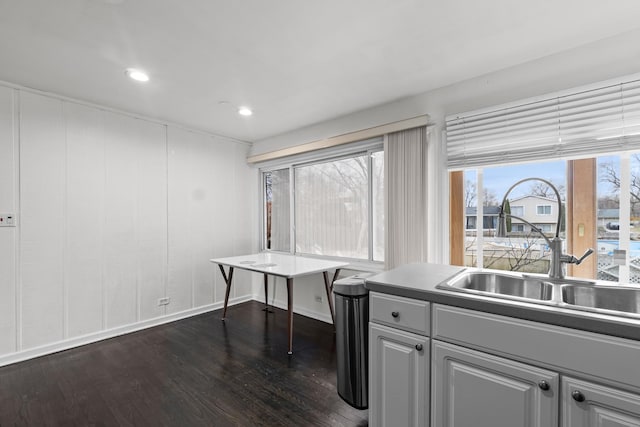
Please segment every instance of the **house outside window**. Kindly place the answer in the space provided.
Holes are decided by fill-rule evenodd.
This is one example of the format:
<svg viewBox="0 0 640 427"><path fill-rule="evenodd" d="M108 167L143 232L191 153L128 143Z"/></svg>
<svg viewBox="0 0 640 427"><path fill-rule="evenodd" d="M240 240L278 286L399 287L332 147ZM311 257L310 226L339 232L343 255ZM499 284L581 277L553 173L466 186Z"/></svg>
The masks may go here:
<svg viewBox="0 0 640 427"><path fill-rule="evenodd" d="M499 206L485 206L483 210L483 230L496 230L498 222ZM477 208L473 207L467 207L465 211L466 219L466 230L472 230L477 228Z"/></svg>
<svg viewBox="0 0 640 427"><path fill-rule="evenodd" d="M547 197L548 192L541 192L539 187L533 185L528 194L512 199L512 201L516 206L518 213L514 213L513 205L511 212L514 215L524 219L524 222L515 218L512 219L512 225L520 225L523 231L529 232L533 229L526 223L533 223L541 229L545 232L555 233L555 228L557 217L557 201Z"/></svg>
<svg viewBox="0 0 640 427"><path fill-rule="evenodd" d="M549 268L550 251L546 242L527 222L536 226L549 236L553 236L556 224L556 217L548 214L542 222L537 215L537 205L549 205L551 213L557 213L556 201L551 202L548 197L550 190L532 183L515 189L509 196L509 207L511 214L525 220L509 218L510 232L508 238L496 238L495 234L501 202L505 193L513 183L528 176L530 169L517 165L478 168L465 171L465 179L469 182L466 186L464 200L473 201L474 205L465 208L466 222L464 252L465 265L479 267L538 273L546 273ZM560 188L565 189L566 163L562 161L536 164L536 169L544 171ZM483 231L478 230L478 209L476 201L478 194L482 194Z"/></svg>

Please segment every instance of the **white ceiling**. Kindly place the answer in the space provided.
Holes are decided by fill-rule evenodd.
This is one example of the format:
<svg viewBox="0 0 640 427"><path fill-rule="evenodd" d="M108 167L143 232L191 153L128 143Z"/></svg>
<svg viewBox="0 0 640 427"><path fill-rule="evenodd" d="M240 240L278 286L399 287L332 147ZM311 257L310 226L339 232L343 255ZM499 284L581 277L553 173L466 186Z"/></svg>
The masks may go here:
<svg viewBox="0 0 640 427"><path fill-rule="evenodd" d="M547 0L528 1L506 0L185 0L0 0L0 80L59 94L176 123L241 140L256 141L311 124L550 55L640 27L640 0ZM123 71L130 66L148 70L152 80L142 85L126 78ZM233 105L247 105L254 109L253 117L238 117Z"/></svg>

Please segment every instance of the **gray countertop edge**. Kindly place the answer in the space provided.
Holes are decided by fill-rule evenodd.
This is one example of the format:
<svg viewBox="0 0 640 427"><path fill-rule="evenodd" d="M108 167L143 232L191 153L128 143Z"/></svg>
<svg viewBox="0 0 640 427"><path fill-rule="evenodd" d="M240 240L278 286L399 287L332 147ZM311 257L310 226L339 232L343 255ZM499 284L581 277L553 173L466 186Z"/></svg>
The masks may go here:
<svg viewBox="0 0 640 427"><path fill-rule="evenodd" d="M640 341L640 320L625 317L595 313L558 307L485 296L468 294L460 292L437 289L436 286L465 270L463 267L434 264L410 264L367 278L364 286L371 291L426 301L537 322Z"/></svg>

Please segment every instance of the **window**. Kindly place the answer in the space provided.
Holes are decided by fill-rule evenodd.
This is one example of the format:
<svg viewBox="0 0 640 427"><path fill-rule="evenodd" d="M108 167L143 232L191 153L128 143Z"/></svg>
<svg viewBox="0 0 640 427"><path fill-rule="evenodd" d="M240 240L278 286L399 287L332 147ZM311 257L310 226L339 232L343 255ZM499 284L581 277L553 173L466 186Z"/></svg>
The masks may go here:
<svg viewBox="0 0 640 427"><path fill-rule="evenodd" d="M538 206L530 202L535 198L550 198L542 194L522 195L523 219L537 225L546 234L557 227L565 232L560 233L566 244L566 251L580 257L588 247L597 247L597 263L594 255L577 266L568 266L568 275L578 272L578 276L625 282L640 283L640 275L636 267L640 262L640 249L635 247L635 239L640 237L640 208L635 206L635 199L640 200L640 159L636 154L640 148L640 82L636 76L582 87L486 109L446 117L447 164L456 187L451 192L451 206L459 206L466 197L461 186L459 176L474 168L477 174L477 194L482 194L490 188L487 176L501 165L527 165L503 167L513 168L502 174L502 181L512 185L520 178L516 172L525 170L527 177L543 177L557 184L566 180L565 188L559 188L563 207L546 202ZM466 239L474 239L472 256L466 256L465 263L487 267L489 262L501 255L509 265L522 254L515 249L523 247L531 248L527 257L543 263L548 256L546 245L533 242L490 241L491 237L479 233L472 237L467 232ZM555 179L543 165L551 159L571 159L562 163L565 172L559 180ZM451 240L451 259L461 265L461 252L470 245L458 238ZM462 214L452 211L450 225L463 228ZM504 266L509 269L521 270L530 264L526 262ZM527 224L523 224L523 235L529 235ZM553 222L560 212L562 220ZM535 213L532 218L526 216L527 212ZM483 210L479 207L478 218Z"/></svg>
<svg viewBox="0 0 640 427"><path fill-rule="evenodd" d="M524 222L512 217L508 222L509 238L495 238L495 230L501 202L506 193L513 184L521 179L530 177L530 168L519 165L508 166L486 167L464 171L466 181L464 199L470 206L466 207L464 254L465 265L496 269L537 273L547 273L549 269L550 253L546 240ZM555 218L550 218L549 222L536 222L533 212L545 211L544 205L538 206L541 197L547 199L551 194L550 188L538 181L524 182L509 193L509 207L511 214L521 218L536 226L546 234L554 235L556 225ZM566 183L566 161L536 163L536 170L544 176L560 189L562 198ZM482 195L483 230L477 230L478 218L478 195Z"/></svg>
<svg viewBox="0 0 640 427"><path fill-rule="evenodd" d="M593 236L589 247L596 249L590 260L596 265L588 277L600 280L640 284L640 270L635 267L640 264L640 152L603 156L583 160L535 163L536 170L551 181L559 188L565 209L570 210L571 200L583 197L596 203L591 211L582 204L569 213L561 225L561 238L565 239L565 251L579 257L585 251L571 249L572 239ZM545 241L532 232L529 226L513 219L509 239L496 239L492 234L471 232L467 229L465 245L465 265L499 269L546 273L549 254ZM500 197L503 189L521 178L520 174L526 174L527 167L515 166L477 168L471 171L481 177L482 186L474 187L474 191L489 193L496 192ZM568 163L593 162L595 179L586 186L568 191L571 186L566 184L565 175L570 176ZM548 205L536 205L536 213L549 216L542 222L528 219L549 237L555 233L557 208L553 202ZM533 196L551 198L540 188L529 187L524 183L524 192L515 196L527 201L526 193ZM585 179L586 174L577 173L575 181L581 184ZM573 229L573 233L564 232L565 227ZM522 217L526 219L526 207ZM498 178L503 175L509 179ZM512 204L511 211L515 210Z"/></svg>
<svg viewBox="0 0 640 427"><path fill-rule="evenodd" d="M511 208L511 214L520 217L524 217L524 206L512 205Z"/></svg>
<svg viewBox="0 0 640 427"><path fill-rule="evenodd" d="M598 264L597 275L598 279L633 283L640 284L640 271L637 267L640 263L640 152L606 156L598 158L597 215L597 260Z"/></svg>
<svg viewBox="0 0 640 427"><path fill-rule="evenodd" d="M467 216L466 221L466 229L476 229L476 225L477 219L475 216Z"/></svg>
<svg viewBox="0 0 640 427"><path fill-rule="evenodd" d="M288 252L290 249L290 227L289 223L290 211L290 186L289 169L281 169L266 172L263 174L265 194L264 193L265 207L265 249Z"/></svg>
<svg viewBox="0 0 640 427"><path fill-rule="evenodd" d="M291 164L286 168L263 171L263 181L265 190L264 207L264 248L301 254L336 257L372 261L384 261L384 153L378 143L375 148L330 159L321 159Z"/></svg>
<svg viewBox="0 0 640 427"><path fill-rule="evenodd" d="M546 233L554 233L555 229L555 224L544 223L542 224L533 224L538 228L543 232Z"/></svg>
<svg viewBox="0 0 640 427"><path fill-rule="evenodd" d="M537 205L536 207L537 211L537 215L551 215L551 205Z"/></svg>

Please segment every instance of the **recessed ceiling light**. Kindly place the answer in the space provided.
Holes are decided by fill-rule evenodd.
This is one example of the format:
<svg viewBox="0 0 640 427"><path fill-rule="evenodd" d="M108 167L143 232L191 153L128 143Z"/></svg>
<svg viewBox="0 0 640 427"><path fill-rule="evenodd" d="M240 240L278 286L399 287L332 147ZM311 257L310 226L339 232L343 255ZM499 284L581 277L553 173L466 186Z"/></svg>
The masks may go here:
<svg viewBox="0 0 640 427"><path fill-rule="evenodd" d="M149 81L149 77L145 72L138 69L129 68L124 73L132 79L137 81L144 82Z"/></svg>
<svg viewBox="0 0 640 427"><path fill-rule="evenodd" d="M238 114L239 114L243 116L251 116L253 113L251 109L247 107L242 106L238 108Z"/></svg>

